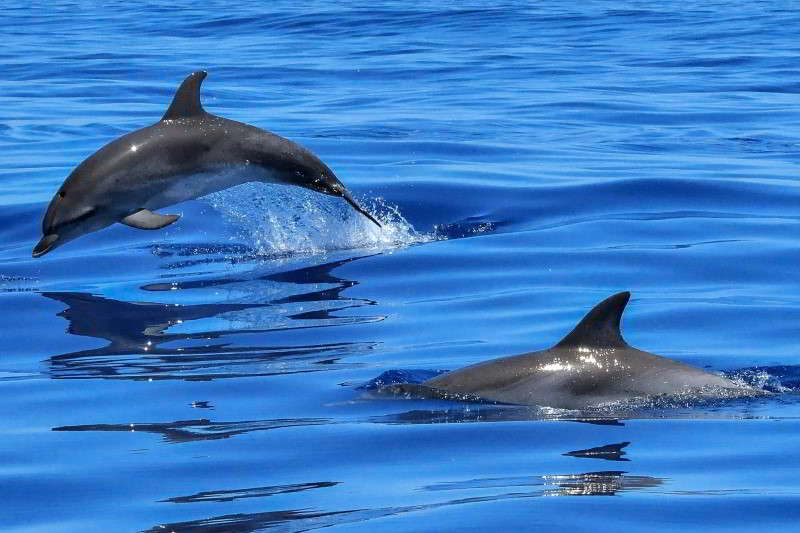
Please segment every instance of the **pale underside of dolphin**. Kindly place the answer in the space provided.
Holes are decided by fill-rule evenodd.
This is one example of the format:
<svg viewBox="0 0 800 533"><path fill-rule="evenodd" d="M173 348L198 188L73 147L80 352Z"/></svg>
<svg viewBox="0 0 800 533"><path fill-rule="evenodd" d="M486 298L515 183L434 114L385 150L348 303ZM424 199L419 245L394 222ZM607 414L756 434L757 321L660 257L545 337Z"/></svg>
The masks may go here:
<svg viewBox="0 0 800 533"><path fill-rule="evenodd" d="M610 297L593 308L573 330L556 345L545 350L491 360L439 375L416 386L393 386L395 391L450 398L464 397L512 404L545 406L570 409L579 409L639 398L666 395L688 395L692 398L725 398L760 395L765 392L737 384L722 376L629 346L621 336L620 327L621 317L631 293L623 292Z"/></svg>
<svg viewBox="0 0 800 533"><path fill-rule="evenodd" d="M378 221L358 205L330 168L309 151L289 140L256 127L210 114L203 109L200 99L200 86L208 73L201 71L189 75L180 86L164 116L157 123L114 140L90 156L74 169L51 200L42 223L43 237L33 250L33 256L38 257L75 238L119 222L140 229L160 229L176 221L180 215L157 214L155 210L247 182L256 181L300 186L325 194L341 197L360 213L379 226Z"/></svg>

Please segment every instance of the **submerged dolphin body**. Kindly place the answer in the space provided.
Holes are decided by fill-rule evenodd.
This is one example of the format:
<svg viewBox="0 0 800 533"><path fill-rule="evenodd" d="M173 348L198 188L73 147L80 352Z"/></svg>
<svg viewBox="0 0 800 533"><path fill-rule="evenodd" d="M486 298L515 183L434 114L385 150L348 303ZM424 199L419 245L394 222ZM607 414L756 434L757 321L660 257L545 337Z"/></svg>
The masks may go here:
<svg viewBox="0 0 800 533"><path fill-rule="evenodd" d="M620 333L621 316L631 294L624 292L610 297L594 307L566 337L550 349L487 361L437 376L407 390L417 392L426 389L441 397L470 397L505 403L577 409L641 397L686 394L707 397L733 397L765 394L761 391L739 385L728 379L679 362L633 348L626 343Z"/></svg>
<svg viewBox="0 0 800 533"><path fill-rule="evenodd" d="M140 229L160 229L176 221L180 215L159 215L155 210L247 182L258 181L301 186L325 194L342 197L359 212L380 226L374 218L357 204L344 186L327 166L309 151L291 141L256 127L209 114L203 108L200 101L200 86L208 73L201 71L190 74L178 89L170 106L159 122L116 139L90 156L73 170L50 202L42 223L43 237L33 250L33 257L38 257L75 238L119 222Z"/></svg>

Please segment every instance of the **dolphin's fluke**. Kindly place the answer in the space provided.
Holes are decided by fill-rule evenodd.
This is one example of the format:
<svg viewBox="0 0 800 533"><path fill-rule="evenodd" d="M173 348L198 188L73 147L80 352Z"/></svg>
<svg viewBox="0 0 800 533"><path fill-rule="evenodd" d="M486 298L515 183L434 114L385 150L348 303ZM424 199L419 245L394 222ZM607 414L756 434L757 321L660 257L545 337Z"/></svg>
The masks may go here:
<svg viewBox="0 0 800 533"><path fill-rule="evenodd" d="M626 291L611 296L594 307L569 334L558 343L555 347L576 347L580 346L595 347L619 348L628 346L621 335L620 328L621 316L630 297L630 293Z"/></svg>
<svg viewBox="0 0 800 533"><path fill-rule="evenodd" d="M207 71L198 71L187 76L178 89L169 108L167 110L161 120L173 120L206 114L200 102L200 89L202 82L207 76Z"/></svg>
<svg viewBox="0 0 800 533"><path fill-rule="evenodd" d="M369 213L359 205L357 203L353 198L351 194L345 189L343 189L341 194L344 199L357 211L362 214L374 223L379 227L383 226Z"/></svg>

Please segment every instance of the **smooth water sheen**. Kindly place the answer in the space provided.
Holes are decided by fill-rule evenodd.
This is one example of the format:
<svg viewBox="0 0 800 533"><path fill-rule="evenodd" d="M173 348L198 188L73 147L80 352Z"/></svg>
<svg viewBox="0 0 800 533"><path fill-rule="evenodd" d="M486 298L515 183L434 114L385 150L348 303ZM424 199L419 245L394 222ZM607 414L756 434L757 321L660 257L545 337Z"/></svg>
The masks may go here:
<svg viewBox="0 0 800 533"><path fill-rule="evenodd" d="M357 7L343 2L123 2L53 2L38 8L13 0L3 5L0 90L0 425L0 527L5 531L366 531L641 531L792 531L800 518L800 405L797 394L800 372L800 78L797 5L791 2L546 2L505 4L385 1ZM146 232L117 225L73 241L40 259L31 258L47 203L73 167L109 140L158 120L185 74L207 68L202 100L210 112L263 127L303 144L324 160L385 227L380 230L340 200L289 187L251 184L171 207L183 219L162 231ZM724 372L779 392L767 398L713 402L690 398L587 412L385 397L361 386L380 375L424 379L433 372L553 345L598 301L623 289L634 293L623 320L623 334L634 347Z"/></svg>

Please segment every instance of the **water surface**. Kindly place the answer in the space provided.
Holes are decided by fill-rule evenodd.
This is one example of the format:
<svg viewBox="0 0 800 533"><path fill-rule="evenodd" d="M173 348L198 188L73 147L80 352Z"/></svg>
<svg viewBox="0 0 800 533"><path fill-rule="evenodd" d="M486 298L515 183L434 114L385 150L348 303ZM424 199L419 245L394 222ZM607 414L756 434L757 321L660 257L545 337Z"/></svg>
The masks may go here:
<svg viewBox="0 0 800 533"><path fill-rule="evenodd" d="M317 529L379 531L522 529L617 530L792 530L800 517L798 367L800 308L798 269L800 127L797 29L800 19L791 2L606 2L517 4L379 2L361 8L338 2L148 3L58 2L44 9L12 1L1 18L0 135L0 293L2 356L0 360L0 520L7 531L303 531ZM279 186L248 185L171 208L182 220L160 232L143 232L119 225L82 237L35 261L30 257L47 203L71 168L106 142L158 120L185 74L206 68L202 102L210 112L269 129L307 146L322 158L385 225L381 232L338 200ZM633 291L622 329L631 345L694 365L751 376L783 392L767 398L584 415L545 409L377 397L358 387L386 371L436 371L551 346L600 300L623 289Z"/></svg>

